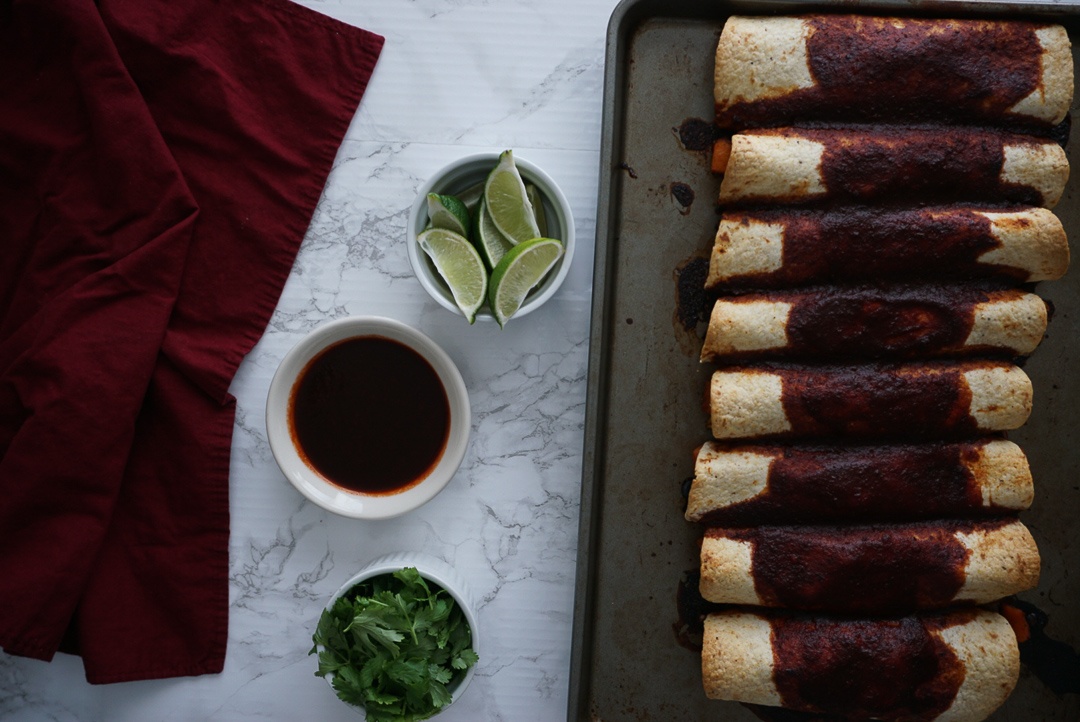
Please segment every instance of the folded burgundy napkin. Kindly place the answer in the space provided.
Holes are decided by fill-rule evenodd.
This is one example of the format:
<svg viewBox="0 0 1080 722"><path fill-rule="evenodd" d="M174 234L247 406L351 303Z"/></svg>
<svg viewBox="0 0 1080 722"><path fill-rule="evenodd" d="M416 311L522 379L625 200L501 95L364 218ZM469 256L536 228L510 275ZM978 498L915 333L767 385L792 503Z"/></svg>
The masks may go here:
<svg viewBox="0 0 1080 722"><path fill-rule="evenodd" d="M102 683L208 673L223 669L228 617L228 471L235 402L226 390L240 362L261 335L273 311L334 159L382 48L383 38L282 0L0 0L0 328L0 645L6 653L48 660L59 650L82 654L89 682Z"/></svg>

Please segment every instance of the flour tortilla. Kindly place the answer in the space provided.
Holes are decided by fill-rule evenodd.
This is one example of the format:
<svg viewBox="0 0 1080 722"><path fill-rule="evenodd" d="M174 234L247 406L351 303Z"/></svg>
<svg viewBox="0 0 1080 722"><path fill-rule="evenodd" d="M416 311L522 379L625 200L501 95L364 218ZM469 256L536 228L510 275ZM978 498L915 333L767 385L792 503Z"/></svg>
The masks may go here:
<svg viewBox="0 0 1080 722"><path fill-rule="evenodd" d="M1019 651L1015 636L1007 620L999 614L983 610L954 612L933 618L940 630L934 632L957 656L965 669L964 679L950 707L937 717L935 722L979 722L987 717L1004 702L1017 683L1020 669ZM708 698L780 707L783 701L774 680L774 655L772 643L772 617L768 612L727 611L708 615L704 624L702 659L703 687Z"/></svg>
<svg viewBox="0 0 1080 722"><path fill-rule="evenodd" d="M700 522L712 515L725 512L744 504L765 498L770 489L770 480L773 466L784 453L784 448L775 446L730 445L708 440L695 455L694 475L689 492L685 518L692 522ZM1032 475L1025 454L1014 442L1001 439L985 439L961 444L960 462L981 498L981 508L1005 514L1030 508L1034 494ZM799 451L817 460L815 468L827 468L843 462L844 457L855 458L868 453L859 447L849 447L841 455L835 450L817 452L812 448ZM862 489L863 502L867 502L865 495L873 493ZM784 499L773 499L782 506ZM957 514L970 510L956 509Z"/></svg>
<svg viewBox="0 0 1080 722"><path fill-rule="evenodd" d="M846 247L858 242L854 239L834 236L824 231L825 214L804 211L771 213L725 213L719 222L711 255L706 289L717 290L729 285L783 286L803 284L833 279L844 267L824 261L832 252L842 256ZM902 222L920 232L931 233L940 226L959 225L971 218L981 219L986 226L985 240L990 249L968 260L982 275L1011 274L1024 283L1058 279L1068 270L1070 257L1068 241L1060 220L1049 210L1038 208L997 211L951 208L909 210L900 215L884 211L871 217L870 221L887 225ZM923 254L900 246L881 261L889 277L918 277L929 272L938 277L963 277L967 268L927 267ZM817 264L807 266L791 256L790 247L799 243L820 247ZM867 269L856 267L840 280L867 281ZM940 246L932 251L948 250L948 236L934 236L940 239Z"/></svg>
<svg viewBox="0 0 1080 722"><path fill-rule="evenodd" d="M956 531L953 536L970 552L962 571L965 581L951 601L983 604L1033 588L1037 585L1040 571L1040 556L1035 542L1027 528L1019 521L1014 520L1003 525L993 522L975 522ZM709 530L703 538L700 554L700 594L708 601L717 603L774 606L772 601L759 595L752 573L754 546L751 542L740 539L738 532L715 528ZM853 528L844 549L857 550L864 543L870 549L874 549L875 541L871 534L863 541L857 528ZM910 532L913 539L919 539L921 529L935 522L895 526L903 534ZM813 537L820 530L816 527L796 527ZM852 564L844 579L858 573L859 564ZM821 527L822 533L829 533L830 527ZM829 609L843 613L847 609Z"/></svg>
<svg viewBox="0 0 1080 722"><path fill-rule="evenodd" d="M718 369L712 376L708 398L710 425L714 438L730 440L778 436L806 436L815 432L797 425L798 421L789 418L784 405L784 382L792 383L799 375L810 372L797 368L740 368ZM958 372L958 383L963 384L970 393L968 416L978 432L1013 430L1026 422L1032 407L1032 387L1030 379L1018 366L1003 362L958 362L954 364L928 365L905 365L883 371L907 383L918 385L920 378L948 372ZM828 375L829 384L840 394L844 391L845 376L825 370L820 372ZM906 419L896 419L896 433L902 435L907 427Z"/></svg>
<svg viewBox="0 0 1080 722"><path fill-rule="evenodd" d="M873 202L880 200L875 189L850 188L844 192L829 185L823 165L830 145L860 145L871 136L882 149L870 162L876 163L876 180L907 189L905 170L901 161L919 147L949 147L955 130L926 130L883 133L862 130L782 128L744 131L733 136L731 153L719 192L719 202L726 205L756 203L797 203L818 202L838 198L849 200L845 194L855 193L853 200ZM998 172L998 190L992 198L968 193L962 176L955 177L955 201L1013 201L1017 189L1027 189L1036 195L1040 207L1053 208L1060 199L1069 175L1069 166L1064 150L1055 142L1029 136L963 130L968 136L978 135L987 146L997 145L1004 156ZM943 186L938 184L930 186L930 196L913 200L936 202ZM923 172L939 174L941 170L932 166Z"/></svg>
<svg viewBox="0 0 1080 722"><path fill-rule="evenodd" d="M700 358L704 362L755 357L783 357L796 350L805 358L812 350L794 348L788 335L789 317L793 306L819 292L754 294L720 299L714 304ZM970 332L958 345L937 349L939 353L957 354L976 351L992 351L1023 355L1031 354L1043 338L1047 324L1047 308L1045 302L1034 294L1013 290L988 291L986 301L979 302L972 309L956 308L956 318L971 321ZM900 313L904 310L907 297L900 297L879 290L875 296L879 307L889 308L890 304ZM868 343L866 351L872 355L882 353Z"/></svg>
<svg viewBox="0 0 1080 722"><path fill-rule="evenodd" d="M803 119L813 119L830 112L828 95L808 92L822 87L811 71L809 39L823 23L853 31L849 35L851 47L866 46L874 37L926 32L924 44L891 43L889 62L894 68L917 58L905 57L905 46L925 56L950 31L971 36L975 44L979 33L1009 25L1002 21L839 16L775 17L732 16L727 20L716 48L714 86L717 120L724 127L732 127L738 108L786 98L796 105L792 110ZM1042 52L1025 59L1038 79L1033 90L1010 107L988 102L1008 94L1007 81L998 73L987 73L972 79L980 84L960 96L938 97L927 93L923 83L902 83L890 88L891 100L908 109L908 119L933 118L946 106L951 112L970 113L988 121L1017 119L1052 126L1062 122L1070 108L1073 92L1073 67L1070 44L1065 28L1059 25L1012 24L1017 28L1031 28ZM853 64L847 81L852 84L864 84L871 69ZM770 114L766 108L763 116L756 114L760 124L774 124L787 120L786 114ZM854 55L869 62L876 56Z"/></svg>

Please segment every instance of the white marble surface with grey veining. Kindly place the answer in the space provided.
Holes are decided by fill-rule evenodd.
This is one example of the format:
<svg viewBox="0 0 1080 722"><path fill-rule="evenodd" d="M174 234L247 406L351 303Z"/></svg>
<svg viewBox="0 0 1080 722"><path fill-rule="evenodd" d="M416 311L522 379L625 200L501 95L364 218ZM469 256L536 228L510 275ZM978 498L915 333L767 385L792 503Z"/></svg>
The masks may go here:
<svg viewBox="0 0 1080 722"><path fill-rule="evenodd" d="M308 7L386 36L385 49L338 158L275 314L265 335L242 365L231 389L238 401L230 483L232 520L229 642L223 674L100 686L86 684L80 659L60 654L49 664L0 654L0 720L101 722L187 720L357 720L314 673L316 662L308 653L315 621L328 597L366 561L390 551L421 550L456 564L477 597L482 651L476 679L461 700L438 719L447 722L557 720L566 716L582 455L606 24L617 0L301 0ZM304 334L325 321L353 314L384 315L413 325L441 344L460 368L469 391L474 418L469 448L459 472L443 493L419 510L397 519L369 523L338 517L306 501L283 477L270 454L263 418L267 388L280 359ZM572 205L579 246L565 285L543 308L500 329L494 323L467 324L429 298L411 273L405 244L408 209L420 185L441 166L463 155L508 149L540 166L560 185Z"/></svg>

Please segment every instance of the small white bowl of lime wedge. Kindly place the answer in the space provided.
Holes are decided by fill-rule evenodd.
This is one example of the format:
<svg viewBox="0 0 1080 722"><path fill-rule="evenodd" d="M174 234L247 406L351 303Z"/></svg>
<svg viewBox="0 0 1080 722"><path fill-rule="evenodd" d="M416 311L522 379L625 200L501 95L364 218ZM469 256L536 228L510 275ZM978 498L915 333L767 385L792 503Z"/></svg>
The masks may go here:
<svg viewBox="0 0 1080 722"><path fill-rule="evenodd" d="M491 247L498 243L508 253L517 245L524 246L513 254L521 259L514 264L517 275L529 277L529 266L547 265L551 258L558 257L535 286L528 291L512 315L514 320L534 311L554 295L568 274L575 248L575 227L569 203L559 187L543 170L514 154L513 163L528 192L539 237L560 241L561 251L555 244L534 242L526 239L530 232L517 231L517 241L499 232L491 221L491 212L484 216L482 209L485 183L493 170L500 165L501 154L493 152L471 155L457 160L437 171L421 188L411 208L407 228L407 244L410 263L420 284L436 302L458 315L468 317L456 300L450 285L440 272L432 258L421 246L420 235L430 228L429 195L452 196L462 201L468 210L470 219L466 234L482 262L487 278L488 288L483 301L475 312L475 318L484 321L497 320L490 303L492 272L497 266L500 249ZM504 313L515 304L511 284L507 283L496 302L500 305L500 324L508 320ZM503 242L492 241L498 235ZM432 238L429 247L439 239ZM475 260L465 259L471 265Z"/></svg>

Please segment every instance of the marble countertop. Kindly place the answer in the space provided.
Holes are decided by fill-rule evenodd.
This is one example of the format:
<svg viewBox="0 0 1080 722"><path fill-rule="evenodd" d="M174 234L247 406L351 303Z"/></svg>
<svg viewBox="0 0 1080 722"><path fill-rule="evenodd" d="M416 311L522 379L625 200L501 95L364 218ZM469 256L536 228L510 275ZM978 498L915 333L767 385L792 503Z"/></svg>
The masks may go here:
<svg viewBox="0 0 1080 722"><path fill-rule="evenodd" d="M483 656L472 686L440 721L553 720L566 718L581 471L606 25L617 0L302 0L303 5L385 36L385 49L339 155L275 314L263 338L242 365L231 389L238 401L231 470L230 630L225 670L219 675L97 686L86 684L80 659L61 654L49 663L0 655L0 719L24 721L351 720L357 718L314 673L316 660L308 655L315 622L328 597L369 559L397 550L423 550L457 566L477 597ZM336 516L305 500L284 478L270 453L263 419L267 389L280 359L306 332L331 319L360 314L384 315L407 323L429 335L449 353L464 375L474 413L470 446L457 476L431 504L398 519L367 523ZM573 209L579 245L568 277L559 292L541 309L500 329L492 322L470 326L428 297L410 270L405 243L408 209L419 187L437 169L462 155L507 149L543 168L561 186Z"/></svg>

